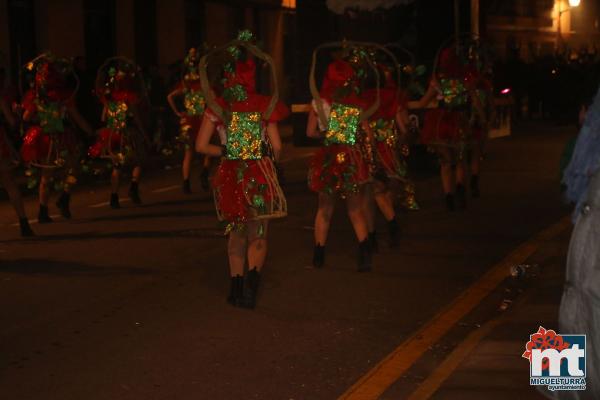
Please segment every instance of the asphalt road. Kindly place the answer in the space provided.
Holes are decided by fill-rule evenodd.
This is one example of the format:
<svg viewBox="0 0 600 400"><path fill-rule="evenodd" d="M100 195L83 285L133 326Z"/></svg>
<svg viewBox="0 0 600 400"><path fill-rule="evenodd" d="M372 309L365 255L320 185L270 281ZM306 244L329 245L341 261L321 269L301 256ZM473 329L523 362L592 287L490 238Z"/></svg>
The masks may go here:
<svg viewBox="0 0 600 400"><path fill-rule="evenodd" d="M289 217L271 224L270 250L257 310L249 311L230 307L224 302L229 287L225 241L215 219L212 196L199 191L187 197L180 192L178 171L163 171L145 180L141 185L142 207L123 201L121 210L108 209L108 188L100 185L80 189L73 195L73 220L33 226L38 236L30 240L19 239L13 211L6 203L0 204L0 310L0 399L82 400L113 399L334 399L511 250L567 213L558 190L558 162L565 140L572 129L533 125L522 128L514 136L491 141L482 179L482 199L471 201L465 212L448 213L444 210L437 177L418 176L417 193L422 211L401 214L402 240L398 249L382 248L369 275L355 272L356 245L342 202L337 209L328 245L326 267L322 270L308 269L312 255L312 224L317 198L305 188L306 156L312 150L288 148L286 168ZM35 199L28 199L29 216L36 216ZM380 218L380 235L384 238L384 222Z"/></svg>

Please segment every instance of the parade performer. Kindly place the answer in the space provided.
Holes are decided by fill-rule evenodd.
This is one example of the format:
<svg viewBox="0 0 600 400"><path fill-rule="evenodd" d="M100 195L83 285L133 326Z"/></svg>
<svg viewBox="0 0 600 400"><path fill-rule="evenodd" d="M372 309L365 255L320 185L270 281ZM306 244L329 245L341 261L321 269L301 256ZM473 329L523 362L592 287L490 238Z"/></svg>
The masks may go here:
<svg viewBox="0 0 600 400"><path fill-rule="evenodd" d="M183 192L187 194L191 194L191 189L189 177L194 154L194 148L196 139L204 112L206 103L200 87L200 82L198 68L198 62L200 57L199 50L191 48L184 60L184 74L180 84L168 96L168 101L170 106L173 111L180 119L180 131L177 139L184 147L184 156L182 164ZM201 182L203 189L208 190L208 179L210 164L210 157L204 156L201 174ZM183 98L184 111L180 111L176 103L177 98Z"/></svg>
<svg viewBox="0 0 600 400"><path fill-rule="evenodd" d="M476 69L470 62L464 46L455 43L442 48L436 59L434 72L428 90L418 103L418 107L423 108L437 98L439 107L426 111L421 137L422 142L437 153L441 166L440 171L447 209L452 212L455 208L455 193L457 207L463 210L466 206L466 190L465 186L466 170L466 156L473 140L470 123L470 115L471 107L475 108L481 119L485 124L485 117L475 91L476 75Z"/></svg>
<svg viewBox="0 0 600 400"><path fill-rule="evenodd" d="M50 54L43 54L25 65L26 72L33 75L33 79L22 101L23 120L30 124L25 134L21 150L22 160L32 168L38 168L42 171L39 183L39 207L38 222L43 223L53 222L48 212L50 181L62 179L56 186L62 186L62 192L56 204L64 218L71 218L70 203L70 188L76 181L75 174L81 160L81 141L73 123L88 135L92 135L92 129L76 108L74 100L78 87L78 81L70 61L56 57Z"/></svg>
<svg viewBox="0 0 600 400"><path fill-rule="evenodd" d="M280 157L281 143L277 123L288 115L289 111L278 99L275 70L271 58L252 43L252 34L246 30L239 34L238 39L210 52L200 60L201 84L209 107L203 119L196 143L196 150L208 156L222 158L212 182L218 219L226 224L226 232L229 236L228 249L231 283L231 290L227 301L232 305L247 308L254 308L262 269L266 258L268 219L287 216L287 203L279 184L274 163ZM210 90L206 70L209 61L218 55L227 57L223 67L223 91L217 100ZM270 64L273 76L274 92L270 97L259 94L256 89L256 70L255 57ZM209 143L215 131L219 132L222 146ZM266 154L269 146L272 150L273 159ZM249 270L244 274L244 266L247 261Z"/></svg>
<svg viewBox="0 0 600 400"><path fill-rule="evenodd" d="M147 139L143 124L138 111L138 106L145 98L145 93L144 83L138 66L130 60L120 57L116 57L107 60L98 70L96 85L96 92L103 105L102 120L105 124L104 128L99 130L97 142L89 148L88 153L92 158L104 158L110 160L112 164L110 207L114 209L120 208L120 204L118 192L122 170L125 166L132 166L132 172L131 181L128 194L133 203L138 204L142 202L139 193L139 187L142 165L147 146Z"/></svg>
<svg viewBox="0 0 600 400"><path fill-rule="evenodd" d="M22 237L35 236L29 224L25 211L21 193L12 172L18 163L19 158L17 153L12 144L9 132L15 130L17 126L17 119L11 109L11 96L2 88L0 88L0 180L19 219L20 229Z"/></svg>
<svg viewBox="0 0 600 400"><path fill-rule="evenodd" d="M407 149L408 127L409 123L408 118L406 95L401 91L396 81L399 80L399 74L383 62L376 62L384 85L379 91L379 106L377 110L369 119L369 124L373 140L372 147L373 161L372 182L368 192L365 210L369 227L369 240L372 250L377 251L378 245L375 227L375 202L387 222L389 237L389 245L393 247L396 243L399 229L394 205L392 187L398 183L404 186L408 196L412 196L412 205L416 206L414 199L414 185L408 179L408 175L406 159L408 155ZM365 91L365 97L369 103L374 103L377 95L377 90L373 88Z"/></svg>
<svg viewBox="0 0 600 400"><path fill-rule="evenodd" d="M313 52L313 64L311 69L310 84L313 97L312 106L308 116L307 133L309 137L324 137L322 146L316 153L310 163L308 178L309 188L318 194L318 208L315 219L315 245L313 257L313 267L322 268L325 261L325 247L336 198L338 196L346 200L348 214L358 241L358 270L362 272L370 271L372 267L371 250L369 245L367 221L363 208L364 186L369 179L369 168L361 151L361 143L369 132L368 119L377 108L377 103L369 105L360 94L361 76L365 76L364 71L356 70L351 63L343 59L337 59L328 65L320 90L317 90L314 73L317 53L321 48L340 46L334 43L322 45ZM363 52L364 50L356 49L352 52ZM350 42L342 46L351 46Z"/></svg>

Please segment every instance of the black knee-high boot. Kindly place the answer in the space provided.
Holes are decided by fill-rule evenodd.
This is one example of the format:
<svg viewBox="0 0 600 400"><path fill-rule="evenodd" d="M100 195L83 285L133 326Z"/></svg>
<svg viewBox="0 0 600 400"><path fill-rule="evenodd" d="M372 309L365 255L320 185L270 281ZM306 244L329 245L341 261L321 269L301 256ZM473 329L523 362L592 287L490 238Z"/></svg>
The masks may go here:
<svg viewBox="0 0 600 400"><path fill-rule="evenodd" d="M241 302L243 298L243 293L244 279L242 275L237 275L231 278L231 282L230 293L227 299L227 302L232 305L237 307L241 305Z"/></svg>
<svg viewBox="0 0 600 400"><path fill-rule="evenodd" d="M58 207L60 211L62 216L67 219L70 219L72 215L71 216L70 205L70 195L67 191L63 191L58 199L56 203L57 209Z"/></svg>
<svg viewBox="0 0 600 400"><path fill-rule="evenodd" d="M260 273L256 267L248 271L245 276L245 284L243 290L243 295L241 305L244 308L250 309L254 309L256 305L256 300L258 291L260 284Z"/></svg>
<svg viewBox="0 0 600 400"><path fill-rule="evenodd" d="M30 226L27 218L20 218L19 220L21 236L24 237L31 237L36 235L34 233Z"/></svg>
<svg viewBox="0 0 600 400"><path fill-rule="evenodd" d="M129 196L131 200L134 204L140 204L143 202L142 201L139 194L139 185L137 181L132 181L130 185L129 194Z"/></svg>
<svg viewBox="0 0 600 400"><path fill-rule="evenodd" d="M371 271L372 267L372 260L371 249L370 244L368 238L359 243L358 254L358 272L367 272Z"/></svg>
<svg viewBox="0 0 600 400"><path fill-rule="evenodd" d="M38 223L42 224L45 223L49 223L53 222L52 218L49 216L48 207L40 204L39 208L38 219Z"/></svg>
<svg viewBox="0 0 600 400"><path fill-rule="evenodd" d="M316 244L314 248L313 259L313 266L316 268L321 268L324 266L325 258L325 247L319 244Z"/></svg>

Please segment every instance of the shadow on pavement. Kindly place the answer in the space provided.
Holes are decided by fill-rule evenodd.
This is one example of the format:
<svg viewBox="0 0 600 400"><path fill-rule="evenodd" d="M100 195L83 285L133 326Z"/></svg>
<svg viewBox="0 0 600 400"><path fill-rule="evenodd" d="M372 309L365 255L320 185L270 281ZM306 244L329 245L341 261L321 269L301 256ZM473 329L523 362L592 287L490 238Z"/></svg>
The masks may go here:
<svg viewBox="0 0 600 400"><path fill-rule="evenodd" d="M28 274L76 275L110 276L115 275L142 275L155 274L157 270L145 268L116 267L110 266L96 266L88 264L73 262L51 260L39 259L19 259L15 260L3 261L0 265L0 272L5 273Z"/></svg>
<svg viewBox="0 0 600 400"><path fill-rule="evenodd" d="M19 238L1 241L2 244L18 243L27 244L35 244L41 242L64 241L73 240L75 241L80 240L117 239L133 239L187 237L210 238L223 238L223 231L219 229L181 229L183 230L161 231L141 231L119 232L108 232L104 233L96 232L88 232L73 234L66 234L47 236L38 236L25 240Z"/></svg>

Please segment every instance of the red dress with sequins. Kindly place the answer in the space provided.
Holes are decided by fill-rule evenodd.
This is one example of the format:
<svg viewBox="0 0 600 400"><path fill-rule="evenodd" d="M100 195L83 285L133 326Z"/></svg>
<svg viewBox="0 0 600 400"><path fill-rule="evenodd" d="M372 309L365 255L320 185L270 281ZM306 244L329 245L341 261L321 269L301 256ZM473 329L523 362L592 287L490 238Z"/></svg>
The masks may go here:
<svg viewBox="0 0 600 400"><path fill-rule="evenodd" d="M386 176L390 178L402 179L407 176L406 161L400 158L400 148L401 144L396 119L396 114L401 107L407 107L407 102L406 97L395 88L382 88L379 93L380 105L378 109L369 120L369 125L373 134L374 142L374 163L376 169L384 172ZM376 98L376 89L371 89L365 93L365 97L371 102Z"/></svg>
<svg viewBox="0 0 600 400"><path fill-rule="evenodd" d="M325 131L324 145L315 153L309 164L308 181L309 188L315 192L320 192L332 195L337 194L343 197L355 194L359 191L360 186L370 180L370 173L363 146L365 133L360 126L361 122L359 118L364 106L365 102L354 97L354 101L349 101L345 103L336 103L330 104L327 100L322 99L323 109L328 118L327 126L322 126L322 122L319 118L319 127L321 131ZM318 114L315 101L313 101L313 108Z"/></svg>
<svg viewBox="0 0 600 400"><path fill-rule="evenodd" d="M79 155L79 142L74 130L65 125L67 110L66 104L61 101L53 101L36 98L35 92L30 90L25 95L22 101L23 111L30 115L30 119L36 121L26 131L20 151L22 160L26 163L42 167L61 167Z"/></svg>
<svg viewBox="0 0 600 400"><path fill-rule="evenodd" d="M289 115L289 111L283 103L278 102L274 110L268 119L264 119L263 113L267 110L271 97L250 93L245 101L227 104L223 99L217 99L221 106L229 111L231 116L229 121L223 121L209 108L204 116L211 119L216 125L227 151L216 171L212 181L218 219L227 223L227 230L243 226L247 221L283 217L287 208L280 205L285 205L285 198L278 183L276 170L272 160L266 153L266 124L280 121Z"/></svg>
<svg viewBox="0 0 600 400"><path fill-rule="evenodd" d="M195 81L187 84L181 83L178 87L178 89L183 91L183 96L184 114L180 119L180 131L177 140L186 145L193 147L199 131L206 105L204 97L201 91L200 83Z"/></svg>

